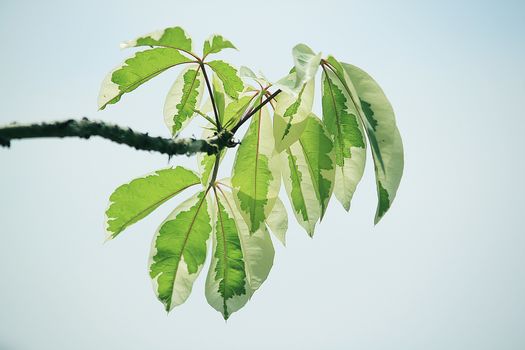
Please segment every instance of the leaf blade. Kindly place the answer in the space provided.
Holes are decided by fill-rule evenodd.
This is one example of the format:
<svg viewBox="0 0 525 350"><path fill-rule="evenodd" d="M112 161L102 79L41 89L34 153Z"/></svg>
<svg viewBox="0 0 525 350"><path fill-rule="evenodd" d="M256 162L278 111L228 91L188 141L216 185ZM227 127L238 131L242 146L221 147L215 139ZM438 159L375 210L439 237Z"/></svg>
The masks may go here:
<svg viewBox="0 0 525 350"><path fill-rule="evenodd" d="M166 311L170 311L175 307L185 302L191 292L193 283L199 274L205 261L208 239L212 231L210 215L206 198L207 191L201 191L178 206L161 225L154 238L150 255L150 276L152 280L155 292L159 300L164 304Z"/></svg>
<svg viewBox="0 0 525 350"><path fill-rule="evenodd" d="M133 40L127 41L120 45L122 49L127 48L143 46L147 46L154 47L154 46L172 48L181 50L185 52L192 52L192 40L181 27L170 27L165 29L156 31L137 38Z"/></svg>
<svg viewBox="0 0 525 350"><path fill-rule="evenodd" d="M403 173L404 164L403 143L398 129L396 124L394 111L391 105L383 91L377 82L368 74L358 67L344 63L342 65L354 85L358 95L364 112L373 134L378 141L378 150L372 149L373 154L379 151L384 167L384 172L376 159L379 157L374 157L376 178L378 197L378 204L374 221L377 224L390 207L397 193Z"/></svg>
<svg viewBox="0 0 525 350"><path fill-rule="evenodd" d="M273 131L267 108L263 107L253 116L249 127L238 149L232 171L231 182L233 186L235 199L243 216L249 224L251 232L255 232L261 225L271 210L279 191L280 183L280 170L274 147Z"/></svg>
<svg viewBox="0 0 525 350"><path fill-rule="evenodd" d="M295 97L283 91L276 98L276 104L273 123L274 136L276 143L276 149L279 153L283 151L298 140L305 128L307 123L307 118L312 109L314 96L315 81L311 80L304 85L300 93Z"/></svg>
<svg viewBox="0 0 525 350"><path fill-rule="evenodd" d="M360 122L357 116L358 113L351 103L351 99L347 91L334 73L326 68L322 75L322 88L323 94L322 99L323 121L327 130L332 137L334 141L336 161L336 169L334 193L336 197L347 211L350 209L350 203L356 188L363 175L366 158L366 142L364 138L364 133Z"/></svg>
<svg viewBox="0 0 525 350"><path fill-rule="evenodd" d="M237 99L240 92L242 92L244 88L244 84L240 78L237 74L237 70L232 66L225 62L220 60L216 60L205 63L212 68L212 69L223 83L224 89L227 94L233 99Z"/></svg>
<svg viewBox="0 0 525 350"><path fill-rule="evenodd" d="M223 231L233 237L230 243L234 242L233 251L236 252L237 262L240 260L239 247L242 254L243 265L236 264L237 268L242 269L242 273L237 273L237 277L242 276L242 280L238 278L234 281L237 293L230 293L229 297L225 297L226 293L221 293L221 284L224 280L221 270L217 273L217 267L222 267L218 263L219 257L213 255L206 283L206 297L209 303L213 308L222 313L225 320L234 312L243 307L268 276L272 266L275 253L272 242L264 226L252 235L249 230L247 225L235 204L231 193L218 186L217 200L221 205L220 210L224 210L224 216L230 218L234 224ZM216 253L221 246L215 243L214 248ZM241 286L245 286L243 294Z"/></svg>
<svg viewBox="0 0 525 350"><path fill-rule="evenodd" d="M209 55L210 54L217 53L225 49L229 48L233 49L237 49L230 41L226 39L221 35L214 35L204 42L203 49L203 56L205 57Z"/></svg>
<svg viewBox="0 0 525 350"><path fill-rule="evenodd" d="M323 217L333 190L335 173L335 163L333 145L331 138L318 118L310 114L306 128L298 142L290 146L282 155L283 182L297 220L311 237L314 232L316 223Z"/></svg>
<svg viewBox="0 0 525 350"><path fill-rule="evenodd" d="M198 109L203 96L204 86L204 79L199 66L195 67L189 66L181 72L170 89L166 98L163 111L165 124L174 136L183 130L195 115L195 109Z"/></svg>
<svg viewBox="0 0 525 350"><path fill-rule="evenodd" d="M178 65L192 62L192 60L180 54L178 50L170 48L157 48L138 52L132 57L126 60L123 64L112 71L106 76L102 83L98 100L99 109L103 110L107 105L117 103L125 93L128 93L134 90L144 83L168 69Z"/></svg>
<svg viewBox="0 0 525 350"><path fill-rule="evenodd" d="M286 232L288 228L288 218L285 206L279 197L277 197L274 205L271 211L266 220L266 224L270 230L279 241L286 247Z"/></svg>
<svg viewBox="0 0 525 350"><path fill-rule="evenodd" d="M187 188L199 183L199 179L195 173L182 167L178 167L160 170L156 172L134 180L117 188L110 197L110 204L106 212L106 228L109 238L114 238L126 228L137 222L148 215L165 202L173 197Z"/></svg>

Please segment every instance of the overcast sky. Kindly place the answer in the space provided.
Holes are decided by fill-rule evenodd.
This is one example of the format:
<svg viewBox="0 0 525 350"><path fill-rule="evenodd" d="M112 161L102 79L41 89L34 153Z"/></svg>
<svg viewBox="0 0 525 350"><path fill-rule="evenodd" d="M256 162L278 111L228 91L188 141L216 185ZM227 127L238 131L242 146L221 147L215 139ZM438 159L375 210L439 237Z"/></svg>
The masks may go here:
<svg viewBox="0 0 525 350"><path fill-rule="evenodd" d="M132 53L118 49L120 42L157 29L180 24L192 35L197 46L212 33L222 33L240 48L221 57L263 71L271 80L283 76L292 64L290 49L299 42L365 69L382 85L394 107L405 148L405 174L392 209L375 228L373 224L376 202L372 166L368 166L348 214L334 199L314 238L310 240L291 215L287 249L276 243L276 260L269 278L244 309L234 314L227 323L205 302L203 273L187 303L167 315L154 295L147 272L150 243L157 226L178 202L176 198L111 242L104 244L103 215L110 193L120 184L168 165L168 157L130 149L104 140L37 140L14 142L10 150L0 148L0 349L113 349L400 349L525 349L525 231L522 226L525 116L525 6L523 1L201 1L0 1L0 32L3 38L0 59L0 124L88 116L168 137L168 132L162 121L162 105L176 71L165 73L103 111L97 112L97 92L105 74ZM195 160L183 156L170 162L195 168ZM230 163L226 162L222 174L227 177Z"/></svg>

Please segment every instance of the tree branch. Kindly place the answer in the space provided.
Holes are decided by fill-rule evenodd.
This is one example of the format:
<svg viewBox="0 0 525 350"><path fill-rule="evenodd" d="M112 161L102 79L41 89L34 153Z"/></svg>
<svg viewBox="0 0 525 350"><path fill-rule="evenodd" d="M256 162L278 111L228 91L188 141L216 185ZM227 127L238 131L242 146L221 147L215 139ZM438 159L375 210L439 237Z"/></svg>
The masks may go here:
<svg viewBox="0 0 525 350"><path fill-rule="evenodd" d="M171 156L183 154L190 155L201 152L209 154L215 154L225 147L232 147L232 133L226 130L221 131L218 135L206 140L200 139L173 139L149 136L147 133L138 133L129 128L123 128L119 126L96 121L91 121L86 118L79 120L69 120L50 123L30 124L23 125L14 123L0 128L0 146L9 147L12 140L30 138L57 137L61 138L66 137L77 137L88 139L93 136L99 136L110 140L117 143L124 144L139 150L153 151Z"/></svg>

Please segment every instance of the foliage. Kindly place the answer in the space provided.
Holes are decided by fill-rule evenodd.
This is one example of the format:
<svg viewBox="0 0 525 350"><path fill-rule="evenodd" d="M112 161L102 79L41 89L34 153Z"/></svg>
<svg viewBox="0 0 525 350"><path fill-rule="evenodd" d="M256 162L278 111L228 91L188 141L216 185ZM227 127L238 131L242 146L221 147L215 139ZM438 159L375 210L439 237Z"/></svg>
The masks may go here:
<svg viewBox="0 0 525 350"><path fill-rule="evenodd" d="M103 82L99 97L99 106L102 110L162 72L179 65L184 67L170 89L165 101L164 120L174 139L194 118L204 118L209 126L202 133L207 138L226 130L234 135L245 122L249 124L236 153L230 179L217 179L220 162L228 148L216 154L202 154L198 156L198 172L179 167L163 169L120 186L111 196L106 223L109 238L114 238L125 229L148 215L166 201L191 187L199 188L197 192L177 207L159 227L152 244L149 270L157 296L168 312L186 300L198 275L205 264L208 247L211 240L211 254L205 293L209 304L227 318L245 304L266 279L273 263L274 253L270 231L284 244L288 221L285 208L279 196L282 181L297 221L312 237L316 224L324 217L332 192L345 209L349 210L352 197L364 171L367 145L370 145L377 183L378 201L375 223L379 221L389 209L395 197L403 172L403 147L391 105L377 83L360 68L341 62L331 56L324 58L302 43L293 48L294 66L290 73L274 83L245 67L238 69L223 60L207 60L225 49L236 49L231 42L217 34L204 42L202 57L194 52L192 41L183 29L176 27L152 33L125 43L122 47L146 47L110 73ZM322 119L312 113L317 72L321 70ZM206 90L209 100L202 104Z"/></svg>

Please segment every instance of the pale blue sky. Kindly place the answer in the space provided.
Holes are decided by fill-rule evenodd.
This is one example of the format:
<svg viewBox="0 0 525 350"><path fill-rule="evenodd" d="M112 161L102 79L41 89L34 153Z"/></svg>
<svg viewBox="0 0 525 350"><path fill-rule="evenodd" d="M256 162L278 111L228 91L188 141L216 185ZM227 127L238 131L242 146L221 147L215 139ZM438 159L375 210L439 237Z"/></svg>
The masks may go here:
<svg viewBox="0 0 525 350"><path fill-rule="evenodd" d="M198 44L211 33L221 33L233 41L241 51L224 54L223 58L261 70L272 79L282 76L291 64L290 49L299 42L365 69L380 82L395 108L406 151L405 175L392 209L378 226L372 226L376 203L372 170L369 166L348 214L334 200L314 239L309 239L291 217L287 249L277 245L276 261L269 278L247 306L224 323L220 315L206 304L200 277L188 302L167 317L151 288L146 265L152 234L177 201L172 201L114 241L103 244L103 214L111 190L128 180L168 165L166 157L134 150L102 140L37 140L14 142L11 150L0 149L0 349L210 349L438 349L525 349L525 235L521 219L525 190L523 185L525 133L525 2L519 1L270 1L250 3L246 1L52 1L40 2L0 0L0 31L3 41L0 57L0 123L48 120L87 116L129 126L158 135L169 136L162 122L163 100L176 71L162 75L101 113L96 110L97 91L105 74L130 54L117 48L120 42L165 26L183 25ZM170 163L194 167L194 160L179 156Z"/></svg>

